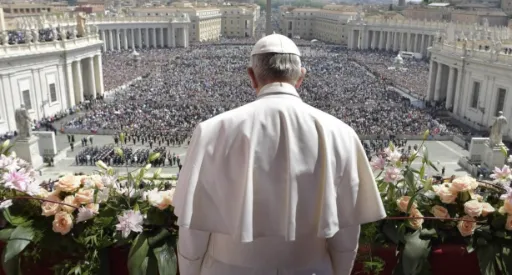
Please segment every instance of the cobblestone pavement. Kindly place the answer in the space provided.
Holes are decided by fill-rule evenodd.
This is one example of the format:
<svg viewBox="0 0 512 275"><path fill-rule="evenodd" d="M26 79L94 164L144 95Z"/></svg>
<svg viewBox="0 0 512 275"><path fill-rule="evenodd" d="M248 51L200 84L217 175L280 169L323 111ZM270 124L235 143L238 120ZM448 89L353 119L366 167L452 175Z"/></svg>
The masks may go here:
<svg viewBox="0 0 512 275"><path fill-rule="evenodd" d="M441 172L443 165L446 169L445 176L454 175L463 175L467 173L457 163L460 157L467 156L468 152L451 141L427 141L425 144L429 151L430 158ZM88 174L98 170L96 166L81 166L75 164L75 157L83 148L80 144L80 137L76 135L77 144L74 151L67 150L66 157L57 163L52 167L45 167L41 169L41 174L40 179L54 179L65 173L71 173L82 172ZM93 140L94 146L100 146L113 144L113 140L112 136L100 135L93 135ZM179 155L183 162L186 157L186 151L188 146L171 146L167 147L168 151ZM178 166L170 167L169 165L162 167L162 175L167 176L178 174ZM137 167L114 167L120 174L124 174L128 171L132 171L137 169ZM143 146L139 143L135 146L128 144L127 146L131 147L135 150L141 148L145 148L149 149L149 145L146 144ZM407 145L421 144L421 141L409 141ZM427 170L428 173L437 174L433 169ZM414 165L418 167L421 163L418 160ZM150 173L156 171L157 168L151 168ZM65 142L68 143L65 135L60 135L66 138Z"/></svg>

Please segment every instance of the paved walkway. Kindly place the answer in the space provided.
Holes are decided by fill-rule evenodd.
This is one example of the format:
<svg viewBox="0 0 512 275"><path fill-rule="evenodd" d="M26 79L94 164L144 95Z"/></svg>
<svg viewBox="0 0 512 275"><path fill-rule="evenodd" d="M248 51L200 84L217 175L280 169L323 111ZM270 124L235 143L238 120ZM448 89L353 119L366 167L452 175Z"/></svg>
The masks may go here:
<svg viewBox="0 0 512 275"><path fill-rule="evenodd" d="M441 172L443 165L446 169L445 175L465 175L466 173L457 163L460 157L469 155L468 152L451 141L427 141L425 144L429 151L430 158ZM41 174L40 179L57 179L61 174L82 172L90 175L99 169L95 166L84 166L76 165L75 161L75 157L83 148L80 144L80 140L78 139L78 144L75 148L74 152L67 150L63 159L56 163L54 167L45 167L41 169ZM112 136L98 135L93 135L93 140L94 146L100 147L104 145L113 144L113 140ZM186 157L186 151L189 146L166 146L169 152L178 154L183 163ZM162 175L173 175L178 173L178 167L164 166L162 169ZM132 167L115 167L116 171L121 174L125 174L129 171L133 171L139 168L132 165ZM145 148L149 149L147 142L143 147L139 142L136 146L128 144L126 145L135 149ZM416 141L409 141L408 145L420 144L422 142ZM437 174L432 168L429 172L427 168L428 173ZM421 165L420 159L414 164L417 166ZM158 168L151 168L150 173L156 171Z"/></svg>

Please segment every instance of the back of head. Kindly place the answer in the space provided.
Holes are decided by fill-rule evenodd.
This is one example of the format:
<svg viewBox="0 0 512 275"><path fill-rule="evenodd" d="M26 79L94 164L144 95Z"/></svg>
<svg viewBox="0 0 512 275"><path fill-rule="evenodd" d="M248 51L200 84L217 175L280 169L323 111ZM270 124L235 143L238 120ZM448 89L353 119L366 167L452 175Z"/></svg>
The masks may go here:
<svg viewBox="0 0 512 275"><path fill-rule="evenodd" d="M278 34L274 34L263 37L255 45L251 53L251 68L253 69L255 77L260 86L274 82L286 82L291 84L295 84L298 81L302 74L301 68L300 51L293 41L285 36Z"/></svg>

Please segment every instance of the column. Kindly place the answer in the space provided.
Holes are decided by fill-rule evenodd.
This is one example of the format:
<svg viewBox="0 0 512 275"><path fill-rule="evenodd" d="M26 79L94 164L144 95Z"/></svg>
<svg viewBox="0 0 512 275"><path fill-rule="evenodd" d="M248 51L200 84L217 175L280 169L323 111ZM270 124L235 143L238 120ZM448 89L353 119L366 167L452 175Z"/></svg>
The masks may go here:
<svg viewBox="0 0 512 275"><path fill-rule="evenodd" d="M74 83L75 101L75 105L78 105L79 103L84 101L83 84L82 80L81 63L80 61L74 61L73 64L73 75Z"/></svg>
<svg viewBox="0 0 512 275"><path fill-rule="evenodd" d="M433 84L433 77L435 77L434 73L435 69L435 66L437 66L437 63L432 60L430 60L429 71L429 76L427 86L428 84L427 96L426 101L432 101L434 98L434 88L432 84Z"/></svg>
<svg viewBox="0 0 512 275"><path fill-rule="evenodd" d="M167 47L172 47L172 41L174 41L174 35L173 37L172 27L170 26L168 27L167 28Z"/></svg>
<svg viewBox="0 0 512 275"><path fill-rule="evenodd" d="M144 44L146 48L150 48L151 44L150 43L149 28L147 28L145 29L144 40Z"/></svg>
<svg viewBox="0 0 512 275"><path fill-rule="evenodd" d="M102 96L104 93L103 73L102 70L102 58L101 54L99 54L94 56L94 66L95 82L96 92L98 96Z"/></svg>
<svg viewBox="0 0 512 275"><path fill-rule="evenodd" d="M426 54L425 40L425 36L423 33L421 36L421 45L420 50L423 58Z"/></svg>
<svg viewBox="0 0 512 275"><path fill-rule="evenodd" d="M412 48L413 52L417 52L416 53L420 51L418 47L418 34L416 34L418 33L414 34L414 42L413 42L414 44Z"/></svg>
<svg viewBox="0 0 512 275"><path fill-rule="evenodd" d="M447 97L446 101L445 106L447 109L451 107L452 107L453 101L453 85L454 71L455 69L451 67L449 67L449 73L447 89Z"/></svg>
<svg viewBox="0 0 512 275"><path fill-rule="evenodd" d="M165 47L164 38L164 28L160 28L160 45L163 49Z"/></svg>
<svg viewBox="0 0 512 275"><path fill-rule="evenodd" d="M136 47L135 42L135 32L133 28L131 29L130 30L130 34L131 44L131 48L133 51Z"/></svg>
<svg viewBox="0 0 512 275"><path fill-rule="evenodd" d="M176 47L176 29L173 27L171 28L172 32L172 38L171 43L172 41L172 47Z"/></svg>
<svg viewBox="0 0 512 275"><path fill-rule="evenodd" d="M156 48L158 47L157 42L157 28L153 28L152 31L153 29L152 40L152 45L155 49Z"/></svg>
<svg viewBox="0 0 512 275"><path fill-rule="evenodd" d="M120 29L116 29L116 48L119 52L121 49L121 40Z"/></svg>
<svg viewBox="0 0 512 275"><path fill-rule="evenodd" d="M125 45L123 45L125 50L128 50L128 38L127 29L124 29L123 32L123 44Z"/></svg>
<svg viewBox="0 0 512 275"><path fill-rule="evenodd" d="M397 52L396 51L398 50L399 36L397 32L393 32L393 51Z"/></svg>
<svg viewBox="0 0 512 275"><path fill-rule="evenodd" d="M137 45L139 49L141 49L143 45L142 42L142 32L141 28L138 28L137 31L138 36L137 37Z"/></svg>
<svg viewBox="0 0 512 275"><path fill-rule="evenodd" d="M429 53L428 49L432 44L432 36L430 35L428 35L427 49L426 50L427 57L430 57L430 51Z"/></svg>
<svg viewBox="0 0 512 275"><path fill-rule="evenodd" d="M100 30L100 39L101 39L103 43L102 50L103 52L107 51L107 46L106 41L105 32L104 30Z"/></svg>
<svg viewBox="0 0 512 275"><path fill-rule="evenodd" d="M188 26L186 26L182 28L183 30L183 47L187 48L188 46Z"/></svg>
<svg viewBox="0 0 512 275"><path fill-rule="evenodd" d="M88 57L87 59L86 57L87 67L87 71L88 69L87 75L86 73L88 80L87 78L88 83L87 87L89 91L88 95L92 95L92 98L95 99L96 97L96 84L95 77L94 62L93 57Z"/></svg>
<svg viewBox="0 0 512 275"><path fill-rule="evenodd" d="M438 97L440 97L441 79L442 64L438 62L436 77L435 82L435 89L434 100L437 101L441 98Z"/></svg>
<svg viewBox="0 0 512 275"><path fill-rule="evenodd" d="M76 105L75 104L74 80L73 75L73 66L72 68L73 63L66 63L65 66L65 76L67 95L67 101L68 103L67 108L71 108Z"/></svg>
<svg viewBox="0 0 512 275"><path fill-rule="evenodd" d="M463 92L461 88L462 82L462 71L461 69L457 69L457 80L455 90L455 96L453 112L454 114L458 114L459 113L458 109L460 104L461 97Z"/></svg>
<svg viewBox="0 0 512 275"><path fill-rule="evenodd" d="M113 36L112 29L110 29L109 31L108 29L109 35L109 45L108 50L112 51L113 50L114 50Z"/></svg>

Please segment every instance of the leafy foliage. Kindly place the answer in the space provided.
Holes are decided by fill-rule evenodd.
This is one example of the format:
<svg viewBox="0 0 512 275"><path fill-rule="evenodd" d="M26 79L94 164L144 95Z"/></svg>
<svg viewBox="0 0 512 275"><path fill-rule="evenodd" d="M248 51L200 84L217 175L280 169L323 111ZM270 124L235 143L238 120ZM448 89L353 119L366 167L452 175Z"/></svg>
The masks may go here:
<svg viewBox="0 0 512 275"><path fill-rule="evenodd" d="M130 247L128 258L128 268L131 275L170 274L177 274L176 246L177 234L176 217L173 213L172 201L173 189L165 181L176 181L175 177L162 177L159 172L152 175L146 175L151 166L150 162L159 157L159 153L151 153L148 163L145 167L131 171L122 176L116 175L113 169L101 161L97 163L99 170L98 174L87 176L66 175L58 180L55 185L56 189L48 191L38 186L38 191L29 193L4 181L0 181L0 202L13 202L4 206L1 210L7 225L0 233L0 241L6 243L2 256L2 265L6 275L37 274L37 266L21 265L21 261L28 263L41 263L52 266L56 275L97 275L110 274L108 250L114 247ZM1 157L13 165L6 167L0 167L1 174L13 172L25 174L31 183L35 181L28 166L9 152L9 144L5 143L0 146ZM124 157L122 149L116 149L118 156ZM125 139L122 134L119 139Z"/></svg>

